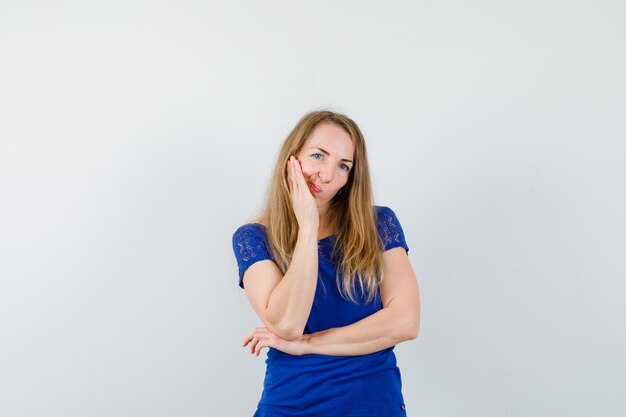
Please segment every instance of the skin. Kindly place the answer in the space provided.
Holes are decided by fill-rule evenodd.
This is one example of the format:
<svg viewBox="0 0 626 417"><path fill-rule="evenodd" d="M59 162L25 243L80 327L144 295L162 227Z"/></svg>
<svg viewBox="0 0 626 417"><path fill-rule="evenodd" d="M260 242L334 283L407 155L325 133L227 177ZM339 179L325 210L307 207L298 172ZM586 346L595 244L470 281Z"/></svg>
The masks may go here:
<svg viewBox="0 0 626 417"><path fill-rule="evenodd" d="M310 313L317 284L318 266L318 240L331 233L325 226L327 209L336 192L346 184L354 150L351 139L347 132L335 125L323 124L316 127L297 156L292 156L287 163L286 169L294 213L298 222L298 236L289 268L284 275L273 261L266 260L255 263L246 271L243 278L245 291L251 305L269 332L286 340L294 340L301 337Z"/></svg>
<svg viewBox="0 0 626 417"><path fill-rule="evenodd" d="M340 189L346 185L353 165L354 153L354 147L350 135L342 128L333 124L320 124L313 132L308 139L297 157L302 175L311 193L315 200L319 215L319 222L321 235L325 234L325 223L325 216L332 199ZM287 175L300 175L297 171L292 170Z"/></svg>
<svg viewBox="0 0 626 417"><path fill-rule="evenodd" d="M380 289L383 308L375 313L350 325L301 336L292 340L283 339L264 327L254 328L243 341L243 348L249 345L250 353L259 356L263 348L271 347L292 355L317 354L345 356L363 355L379 351L396 345L401 342L415 339L419 335L420 317L420 301L418 284L405 250L399 247L384 252L383 257L385 278L381 284Z"/></svg>
<svg viewBox="0 0 626 417"><path fill-rule="evenodd" d="M291 157L286 165L294 211L299 225L298 239L289 269L283 276L277 266L270 259L255 263L244 274L244 287L251 305L266 326L253 329L245 338L242 347L249 346L250 352L258 357L263 348L271 347L292 355L299 355L312 353L349 356L372 353L395 345L403 341L415 339L419 332L420 310L419 291L416 278L404 248L394 248L383 253L383 263L384 279L380 287L383 309L353 324L312 334L303 335L303 330L309 315L317 283L317 240L332 234L326 227L325 215L333 197L347 183L353 163L354 146L348 133L340 127L333 124L323 124L316 127L297 157Z"/></svg>

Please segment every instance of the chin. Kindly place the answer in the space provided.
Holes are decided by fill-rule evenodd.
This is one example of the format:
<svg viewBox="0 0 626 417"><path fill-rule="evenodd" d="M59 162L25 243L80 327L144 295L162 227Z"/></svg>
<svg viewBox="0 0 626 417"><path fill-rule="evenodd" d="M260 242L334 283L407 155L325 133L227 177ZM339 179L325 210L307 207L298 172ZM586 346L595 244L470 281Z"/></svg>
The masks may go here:
<svg viewBox="0 0 626 417"><path fill-rule="evenodd" d="M330 204L330 200L322 200L316 199L317 207L320 208L326 206Z"/></svg>

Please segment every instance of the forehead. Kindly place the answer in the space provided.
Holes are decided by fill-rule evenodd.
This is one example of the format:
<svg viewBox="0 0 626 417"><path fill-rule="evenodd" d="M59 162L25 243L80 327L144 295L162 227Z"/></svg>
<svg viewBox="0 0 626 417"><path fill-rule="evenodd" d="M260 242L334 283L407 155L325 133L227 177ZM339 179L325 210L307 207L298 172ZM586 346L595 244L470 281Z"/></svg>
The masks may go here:
<svg viewBox="0 0 626 417"><path fill-rule="evenodd" d="M304 149L316 148L321 148L338 157L341 159L352 159L354 155L354 145L349 133L339 126L331 123L324 123L317 126L313 131L307 140L304 146Z"/></svg>

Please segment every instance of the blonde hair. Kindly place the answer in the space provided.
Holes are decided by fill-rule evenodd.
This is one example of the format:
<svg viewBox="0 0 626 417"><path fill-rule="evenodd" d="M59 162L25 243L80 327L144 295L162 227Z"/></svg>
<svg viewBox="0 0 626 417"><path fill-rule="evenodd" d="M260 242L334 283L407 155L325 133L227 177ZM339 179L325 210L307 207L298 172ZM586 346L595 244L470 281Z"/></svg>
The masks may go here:
<svg viewBox="0 0 626 417"><path fill-rule="evenodd" d="M355 289L357 285L368 302L373 299L382 279L382 243L378 234L375 209L373 205L372 191L364 138L357 124L347 116L330 111L313 111L303 116L285 140L280 150L267 192L265 205L257 219L266 224L267 235L274 257L280 270L285 273L290 263L297 239L298 225L292 206L286 170L288 158L292 155L298 155L314 129L319 125L325 123L334 124L344 129L350 136L354 146L353 167L350 171L349 178L341 193L334 197L327 213L329 226L336 236L333 254L337 260L337 285L343 297L355 302ZM339 271L343 271L343 280L339 281Z"/></svg>

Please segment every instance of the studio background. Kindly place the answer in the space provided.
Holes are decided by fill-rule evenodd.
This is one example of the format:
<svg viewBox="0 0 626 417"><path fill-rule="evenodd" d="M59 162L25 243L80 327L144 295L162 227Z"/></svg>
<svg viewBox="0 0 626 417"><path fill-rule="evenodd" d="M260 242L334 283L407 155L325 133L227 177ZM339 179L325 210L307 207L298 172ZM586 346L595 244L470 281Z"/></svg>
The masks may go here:
<svg viewBox="0 0 626 417"><path fill-rule="evenodd" d="M393 208L404 229L423 298L420 337L396 347L408 416L457 417L623 416L626 412L625 252L626 220L626 4L621 1L313 1L0 1L0 415L8 417L251 416L261 394L264 362L240 347L245 334L259 323L239 286L230 237L259 210L280 143L303 114L322 107L345 113L359 123L367 142L377 204Z"/></svg>

